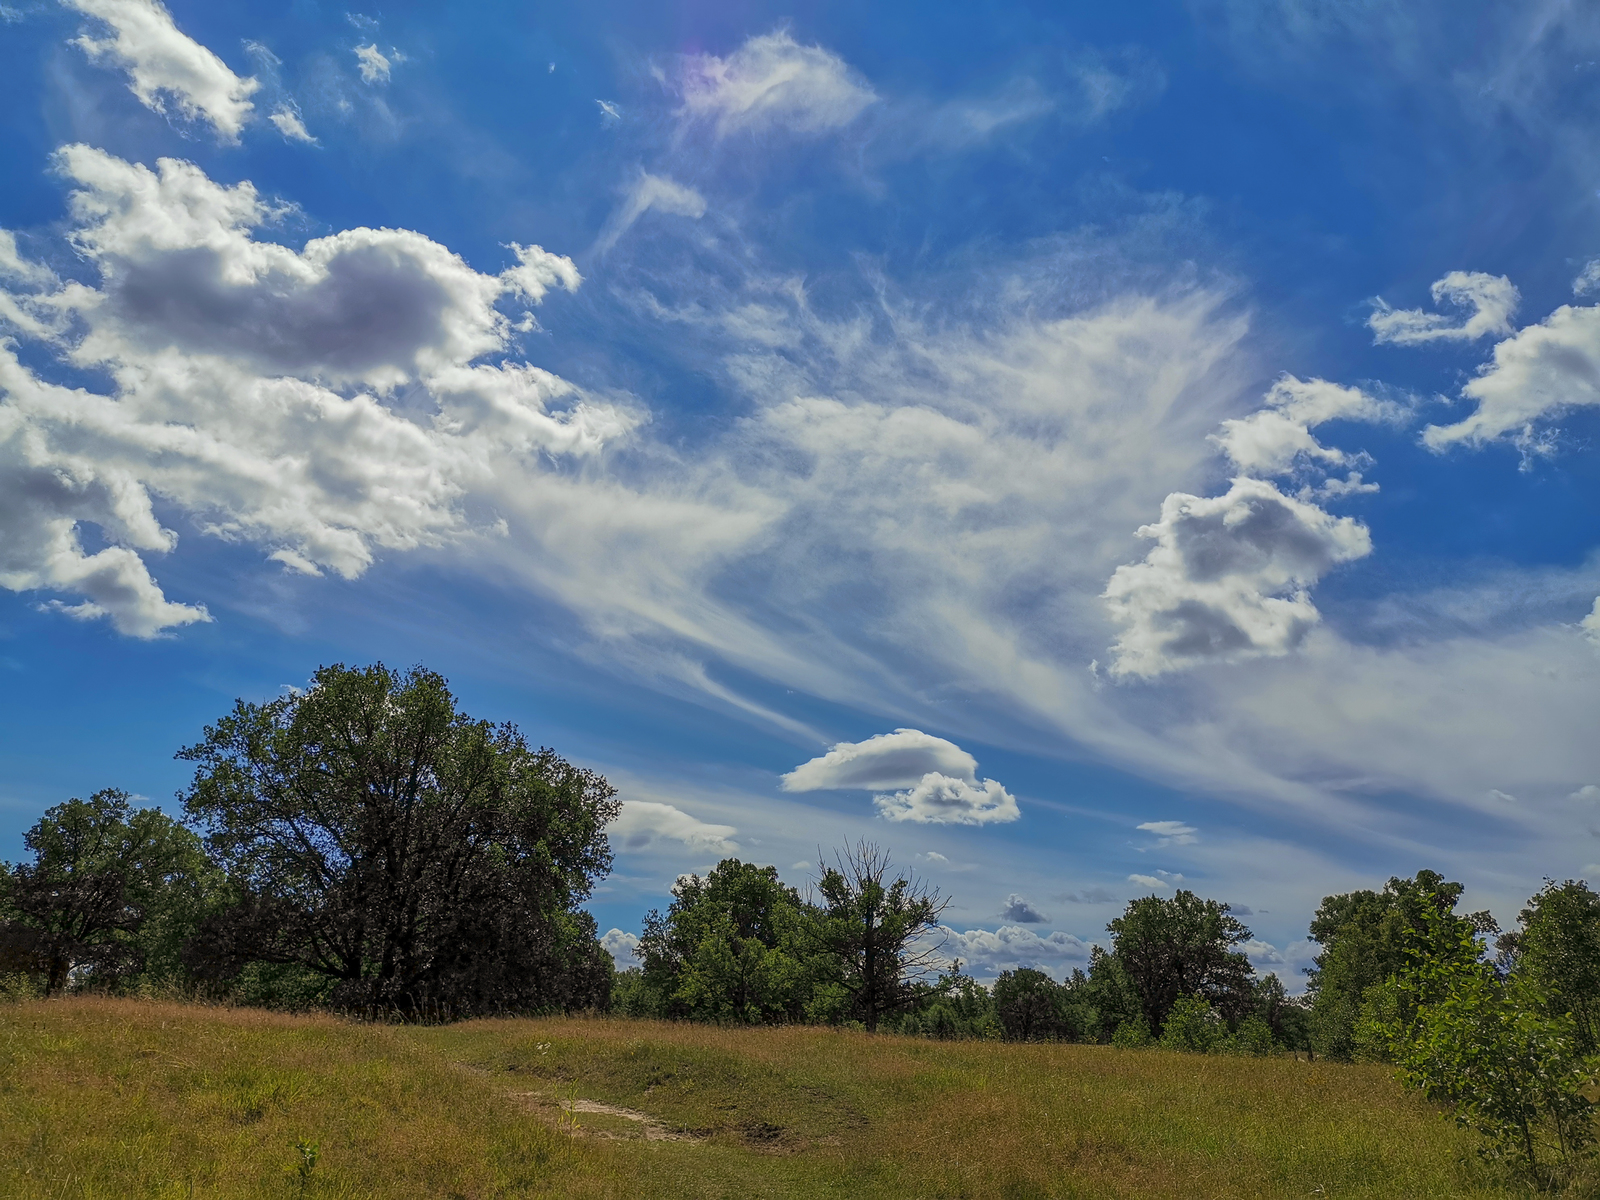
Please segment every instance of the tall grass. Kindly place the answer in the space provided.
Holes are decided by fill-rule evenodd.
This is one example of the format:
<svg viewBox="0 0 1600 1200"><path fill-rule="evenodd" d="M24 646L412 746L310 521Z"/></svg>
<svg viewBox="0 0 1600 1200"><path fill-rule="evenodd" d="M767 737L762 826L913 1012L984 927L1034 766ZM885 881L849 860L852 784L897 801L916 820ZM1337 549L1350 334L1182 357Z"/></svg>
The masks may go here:
<svg viewBox="0 0 1600 1200"><path fill-rule="evenodd" d="M0 1197L34 1197L829 1196L940 1197L1261 1196L1491 1196L1517 1194L1478 1163L1470 1140L1377 1067L1080 1046L943 1043L811 1028L732 1029L607 1019L494 1020L431 1028L356 1025L338 1020L151 1002L74 999L0 1007ZM643 1126L622 1116L560 1117L581 1099L646 1113L682 1139L643 1141Z"/></svg>

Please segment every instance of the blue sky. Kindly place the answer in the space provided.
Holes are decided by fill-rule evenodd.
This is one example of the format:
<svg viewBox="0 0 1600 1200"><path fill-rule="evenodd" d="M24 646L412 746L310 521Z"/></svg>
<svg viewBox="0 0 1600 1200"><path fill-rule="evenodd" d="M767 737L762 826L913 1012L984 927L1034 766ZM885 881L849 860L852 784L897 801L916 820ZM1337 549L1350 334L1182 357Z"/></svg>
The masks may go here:
<svg viewBox="0 0 1600 1200"><path fill-rule="evenodd" d="M1188 4L391 6L8 2L0 7L0 325L0 858L50 803L114 785L169 805L186 776L171 755L239 697L268 698L328 661L422 663L446 673L465 704L606 773L622 790L616 868L592 906L618 953L676 876L738 853L804 884L822 849L873 837L950 894L949 944L981 977L1018 964L1070 971L1130 896L1185 886L1248 910L1257 965L1296 978L1319 897L1433 866L1508 922L1542 878L1600 874L1600 420L1599 19L1575 6L1196 1Z"/></svg>

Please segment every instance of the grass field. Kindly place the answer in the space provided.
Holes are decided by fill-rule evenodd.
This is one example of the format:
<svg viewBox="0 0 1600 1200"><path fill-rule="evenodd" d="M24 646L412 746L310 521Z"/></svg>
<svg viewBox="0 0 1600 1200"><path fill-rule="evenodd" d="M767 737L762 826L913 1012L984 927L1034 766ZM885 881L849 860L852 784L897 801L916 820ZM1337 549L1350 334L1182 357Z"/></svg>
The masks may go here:
<svg viewBox="0 0 1600 1200"><path fill-rule="evenodd" d="M934 1042L815 1029L729 1029L605 1019L496 1020L428 1028L358 1025L327 1018L135 1001L83 998L0 1007L0 1195L8 1198L255 1197L717 1197L1484 1196L1516 1194L1477 1161L1471 1140L1376 1067L1073 1046Z"/></svg>

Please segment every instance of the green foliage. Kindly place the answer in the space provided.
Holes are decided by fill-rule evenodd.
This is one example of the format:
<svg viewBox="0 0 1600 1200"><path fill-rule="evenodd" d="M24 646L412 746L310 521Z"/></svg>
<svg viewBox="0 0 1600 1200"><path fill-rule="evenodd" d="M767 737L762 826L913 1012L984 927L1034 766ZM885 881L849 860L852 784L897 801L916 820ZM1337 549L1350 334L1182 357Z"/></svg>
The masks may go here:
<svg viewBox="0 0 1600 1200"><path fill-rule="evenodd" d="M1264 1056L1277 1053L1281 1048L1272 1028L1264 1017L1252 1014L1239 1023L1238 1027L1218 1042L1213 1049L1220 1053L1253 1056Z"/></svg>
<svg viewBox="0 0 1600 1200"><path fill-rule="evenodd" d="M1519 915L1519 928L1499 939L1502 968L1533 985L1540 997L1540 1010L1550 1017L1570 1017L1579 1052L1588 1055L1600 1054L1600 897L1582 881L1569 880L1559 884L1549 879Z"/></svg>
<svg viewBox="0 0 1600 1200"><path fill-rule="evenodd" d="M933 929L948 902L934 890L908 876L894 876L886 850L863 841L838 855L834 866L826 868L817 888L822 901L816 921L817 945L833 958L838 974L835 982L849 999L851 1016L862 1021L868 1032L875 1032L882 1017L912 1007L918 999L914 978L926 972L937 959L936 948L918 942L923 934Z"/></svg>
<svg viewBox="0 0 1600 1200"><path fill-rule="evenodd" d="M1107 924L1115 945L1113 953L1150 1029L1161 1029L1180 998L1198 996L1230 1023L1247 1015L1254 1003L1254 972L1247 957L1233 948L1251 937L1249 929L1229 914L1229 905L1197 897L1192 891L1180 890L1169 900L1153 895L1132 900L1123 915Z"/></svg>
<svg viewBox="0 0 1600 1200"><path fill-rule="evenodd" d="M907 1011L885 1018L883 1027L892 1032L912 1036L921 1036L943 1041L998 1039L1006 1035L997 1017L995 999L990 991L962 972L960 962L956 961L950 970L931 984L917 983L918 999L916 1005Z"/></svg>
<svg viewBox="0 0 1600 1200"><path fill-rule="evenodd" d="M1593 1104L1585 1092L1594 1085L1594 1069L1582 1057L1571 1018L1548 1016L1549 998L1533 979L1502 979L1482 960L1484 944L1473 936L1472 926L1449 913L1450 897L1421 908L1422 931L1406 968L1372 994L1362 1013L1362 1038L1368 1044L1383 1041L1405 1080L1433 1100L1451 1106L1458 1121L1482 1135L1488 1156L1507 1162L1544 1186L1570 1171L1594 1144Z"/></svg>
<svg viewBox="0 0 1600 1200"><path fill-rule="evenodd" d="M655 1015L734 1024L784 1023L802 1020L818 984L827 980L831 965L817 954L816 913L779 879L775 867L759 867L730 857L705 876L686 875L672 887L673 900L665 916L653 910L646 918L639 951L644 964L639 980L630 982L627 1003Z"/></svg>
<svg viewBox="0 0 1600 1200"><path fill-rule="evenodd" d="M331 981L330 1002L359 1011L417 1017L605 1005L613 971L582 902L612 862L604 827L619 808L605 779L528 745L514 726L475 721L459 711L443 677L418 667L402 675L378 664L369 668L323 667L308 690L259 705L240 702L179 757L197 765L185 808L207 831L206 846L237 890L237 902L190 941L187 961L213 978L233 978L249 963L295 966Z"/></svg>
<svg viewBox="0 0 1600 1200"><path fill-rule="evenodd" d="M1077 1032L1073 1027L1066 989L1041 971L1022 968L1002 973L995 983L993 994L996 1017L1008 1040L1019 1041L1044 1040L1072 1040Z"/></svg>
<svg viewBox="0 0 1600 1200"><path fill-rule="evenodd" d="M1125 1049L1138 1048L1152 1045L1155 1041L1148 1023L1141 1014L1118 1024L1110 1039L1113 1046Z"/></svg>
<svg viewBox="0 0 1600 1200"><path fill-rule="evenodd" d="M1309 936L1324 947L1310 970L1310 1045L1319 1053L1343 1062L1375 1051L1370 1038L1361 1043L1357 1034L1368 990L1406 969L1424 934L1427 913L1452 913L1463 885L1447 881L1435 871L1421 870L1414 879L1391 878L1381 892L1365 890L1325 898L1312 921ZM1466 931L1486 932L1493 924L1486 913L1452 917Z"/></svg>
<svg viewBox="0 0 1600 1200"><path fill-rule="evenodd" d="M195 834L156 809L134 809L126 792L108 788L84 800L74 798L47 811L23 838L34 861L5 869L0 898L0 975L35 977L45 994L55 994L70 986L171 985L182 981L181 946L227 895L222 873L208 861Z"/></svg>
<svg viewBox="0 0 1600 1200"><path fill-rule="evenodd" d="M1160 1043L1164 1048L1203 1053L1216 1049L1228 1033L1225 1022L1205 998L1197 995L1179 997L1170 1010L1161 1032Z"/></svg>

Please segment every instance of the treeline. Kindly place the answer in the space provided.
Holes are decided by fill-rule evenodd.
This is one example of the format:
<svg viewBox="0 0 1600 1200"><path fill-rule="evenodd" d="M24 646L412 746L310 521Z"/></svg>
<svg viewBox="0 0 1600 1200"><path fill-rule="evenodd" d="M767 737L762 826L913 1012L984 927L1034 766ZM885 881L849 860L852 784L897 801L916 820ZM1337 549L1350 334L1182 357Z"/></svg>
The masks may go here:
<svg viewBox="0 0 1600 1200"><path fill-rule="evenodd" d="M132 805L126 793L110 790L52 808L24 837L33 860L0 872L0 983L49 995L71 988L174 991L280 1007L322 1007L371 1016L448 1019L486 1013L606 1007L614 969L589 914L579 907L612 864L605 828L620 807L605 779L528 745L515 727L474 720L460 712L444 680L433 672L335 666L319 669L310 688L264 704L240 703L177 756L196 767L182 801L187 823Z"/></svg>

